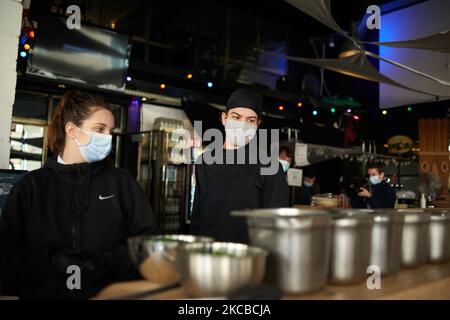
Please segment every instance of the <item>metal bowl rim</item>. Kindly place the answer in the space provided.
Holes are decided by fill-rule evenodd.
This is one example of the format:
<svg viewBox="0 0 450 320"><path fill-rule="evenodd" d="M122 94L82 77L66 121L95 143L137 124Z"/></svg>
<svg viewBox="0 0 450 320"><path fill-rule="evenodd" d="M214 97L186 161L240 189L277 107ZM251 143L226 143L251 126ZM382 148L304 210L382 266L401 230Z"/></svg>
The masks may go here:
<svg viewBox="0 0 450 320"><path fill-rule="evenodd" d="M254 258L260 256L267 257L269 253L266 249L256 246L252 246L244 244L239 243L223 242L209 242L211 243L206 242L200 243L202 242L195 242L193 243L187 243L183 244L179 247L179 251L183 253L188 254L192 256L206 256L218 258L224 258L243 259ZM206 246L213 246L216 245L229 245L238 246L244 248L253 254L249 255L247 254L243 256L217 256L212 254L208 252L197 252L191 247Z"/></svg>

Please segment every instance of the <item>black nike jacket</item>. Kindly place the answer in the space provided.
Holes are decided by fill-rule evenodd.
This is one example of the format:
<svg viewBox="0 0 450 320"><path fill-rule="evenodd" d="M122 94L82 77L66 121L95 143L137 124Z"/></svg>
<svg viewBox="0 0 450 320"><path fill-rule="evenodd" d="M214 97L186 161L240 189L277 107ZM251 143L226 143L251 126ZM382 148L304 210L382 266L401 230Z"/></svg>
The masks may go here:
<svg viewBox="0 0 450 320"><path fill-rule="evenodd" d="M112 282L131 279L137 277L137 272L130 260L126 242L127 237L146 234L154 234L158 232L152 210L140 186L126 171L113 167L105 160L100 162L69 165L60 164L54 159L48 159L43 168L26 173L14 186L6 200L0 220L0 281L3 285L3 294L16 294L23 299L81 299L90 298L101 289ZM68 279L72 274L66 272L69 265L76 265L80 267L81 289L73 288L73 279Z"/></svg>

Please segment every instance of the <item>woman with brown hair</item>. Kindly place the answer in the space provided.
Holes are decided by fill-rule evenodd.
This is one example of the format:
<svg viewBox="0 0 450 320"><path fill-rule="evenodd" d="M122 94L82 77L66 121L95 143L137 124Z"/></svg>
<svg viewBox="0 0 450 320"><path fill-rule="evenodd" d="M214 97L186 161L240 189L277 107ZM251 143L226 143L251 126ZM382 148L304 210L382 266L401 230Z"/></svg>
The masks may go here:
<svg viewBox="0 0 450 320"><path fill-rule="evenodd" d="M156 234L157 229L152 210L140 186L127 172L110 165L106 158L111 151L112 133L114 126L114 116L102 98L72 90L66 93L52 116L48 132L48 141L55 158L49 158L43 168L26 173L13 188L7 198L0 220L0 280L4 286L3 294L14 294L26 299L82 299L91 297L103 287L112 282L133 278L137 274L130 261L126 243L128 237L144 234ZM78 272L80 279L72 277Z"/></svg>

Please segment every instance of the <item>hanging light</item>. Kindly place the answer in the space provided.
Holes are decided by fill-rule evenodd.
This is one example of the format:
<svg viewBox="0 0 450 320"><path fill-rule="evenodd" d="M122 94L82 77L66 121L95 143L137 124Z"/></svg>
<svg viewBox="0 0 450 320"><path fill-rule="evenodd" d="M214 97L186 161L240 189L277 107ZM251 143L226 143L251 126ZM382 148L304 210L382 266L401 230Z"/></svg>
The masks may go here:
<svg viewBox="0 0 450 320"><path fill-rule="evenodd" d="M361 43L357 43L357 40L353 39L356 37L357 33L357 27L356 23L352 21L350 30L351 30L350 34L349 35L342 45L341 50L339 54L339 58L346 58L357 54L361 52L364 48Z"/></svg>

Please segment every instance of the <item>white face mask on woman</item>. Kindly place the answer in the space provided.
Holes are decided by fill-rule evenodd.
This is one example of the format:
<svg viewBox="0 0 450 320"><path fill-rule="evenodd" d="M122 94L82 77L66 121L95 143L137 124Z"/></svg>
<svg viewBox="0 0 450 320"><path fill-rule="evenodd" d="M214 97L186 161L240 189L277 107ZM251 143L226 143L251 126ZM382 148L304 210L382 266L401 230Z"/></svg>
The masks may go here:
<svg viewBox="0 0 450 320"><path fill-rule="evenodd" d="M233 119L227 119L225 123L225 127L226 137L228 141L237 147L242 147L249 143L250 140L255 136L257 129L257 125L249 123L246 121L237 120Z"/></svg>
<svg viewBox="0 0 450 320"><path fill-rule="evenodd" d="M89 135L89 142L86 144L81 144L78 139L74 140L78 146L81 154L87 162L95 162L100 161L104 159L108 156L111 151L112 147L112 135L102 134L95 132L86 131L80 128L80 130Z"/></svg>

